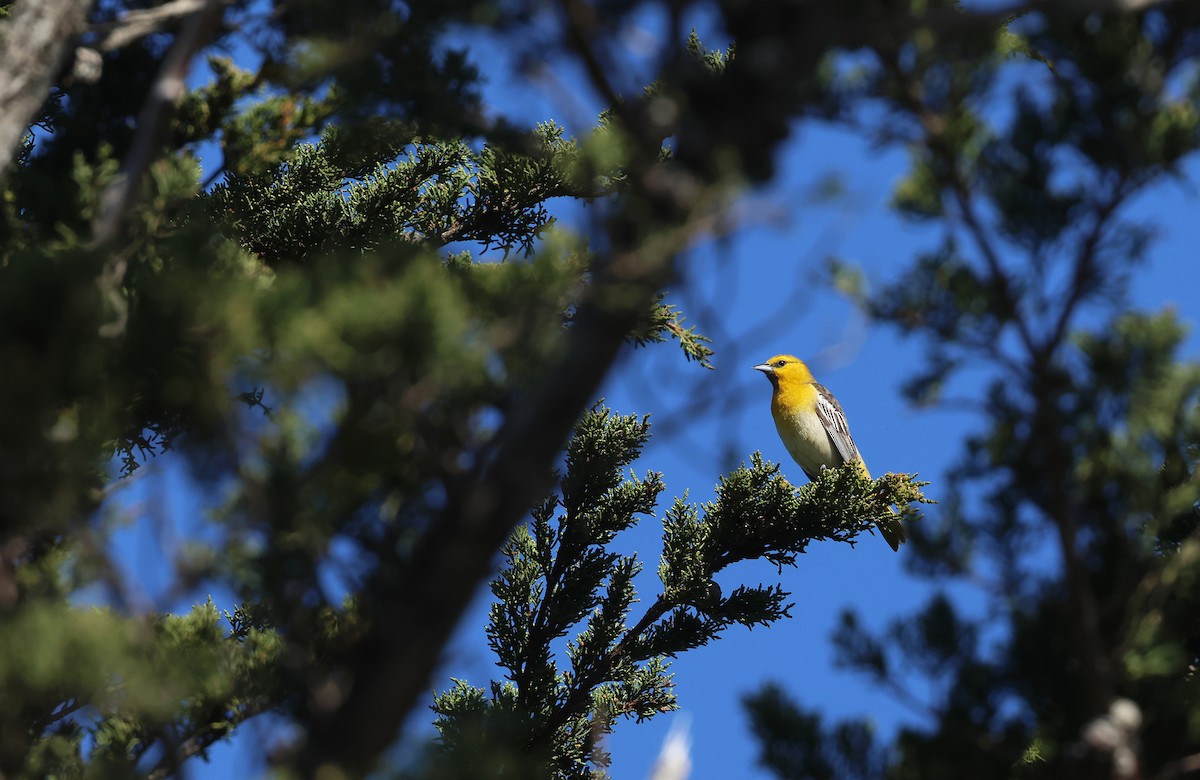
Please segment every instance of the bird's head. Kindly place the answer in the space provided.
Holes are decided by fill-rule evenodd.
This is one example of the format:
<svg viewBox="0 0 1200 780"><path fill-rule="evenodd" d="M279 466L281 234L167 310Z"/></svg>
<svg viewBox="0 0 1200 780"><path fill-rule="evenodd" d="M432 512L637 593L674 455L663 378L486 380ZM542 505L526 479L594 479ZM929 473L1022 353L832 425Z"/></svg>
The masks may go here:
<svg viewBox="0 0 1200 780"><path fill-rule="evenodd" d="M764 363L753 367L757 370L762 371L772 383L773 387L779 387L781 383L795 385L814 382L813 376L804 362L791 355L781 354L773 357Z"/></svg>

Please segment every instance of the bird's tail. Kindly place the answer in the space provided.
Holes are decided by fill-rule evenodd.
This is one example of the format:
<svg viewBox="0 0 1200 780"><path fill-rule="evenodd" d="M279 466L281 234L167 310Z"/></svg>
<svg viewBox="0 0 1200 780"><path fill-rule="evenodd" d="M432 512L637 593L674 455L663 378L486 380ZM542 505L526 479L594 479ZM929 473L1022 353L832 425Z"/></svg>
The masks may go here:
<svg viewBox="0 0 1200 780"><path fill-rule="evenodd" d="M891 516L885 520L876 523L884 539L894 551L898 551L900 545L907 540L907 534L897 512L889 506L891 512Z"/></svg>
<svg viewBox="0 0 1200 780"><path fill-rule="evenodd" d="M888 519L876 522L881 534L885 540L894 551L898 551L900 545L907 541L907 534L898 514L895 509L889 506L891 515ZM872 476L860 457L857 462L862 472L870 480Z"/></svg>

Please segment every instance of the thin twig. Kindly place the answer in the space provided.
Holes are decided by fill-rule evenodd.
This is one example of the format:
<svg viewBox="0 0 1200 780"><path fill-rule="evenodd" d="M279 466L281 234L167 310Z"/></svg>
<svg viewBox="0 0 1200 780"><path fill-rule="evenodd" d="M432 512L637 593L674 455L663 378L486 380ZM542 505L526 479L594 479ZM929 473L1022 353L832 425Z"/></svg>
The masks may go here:
<svg viewBox="0 0 1200 780"><path fill-rule="evenodd" d="M173 746L166 745L166 754L146 776L147 780L165 780L175 775L184 763L189 759L202 754L211 746L228 736L232 729L244 723L251 718L262 714L272 708L272 703L263 697L242 704L237 710L233 718L223 721L217 719L199 725L192 734ZM161 741L167 742L164 736Z"/></svg>
<svg viewBox="0 0 1200 780"><path fill-rule="evenodd" d="M1065 337L1070 321L1091 285L1089 278L1095 273L1096 257L1106 227L1111 216L1128 198L1130 194L1123 182L1118 182L1113 188L1113 195L1096 211L1095 221L1080 248L1073 263L1071 283L1067 298L1062 307L1049 337L1042 346L1042 351L1048 354L1053 352Z"/></svg>

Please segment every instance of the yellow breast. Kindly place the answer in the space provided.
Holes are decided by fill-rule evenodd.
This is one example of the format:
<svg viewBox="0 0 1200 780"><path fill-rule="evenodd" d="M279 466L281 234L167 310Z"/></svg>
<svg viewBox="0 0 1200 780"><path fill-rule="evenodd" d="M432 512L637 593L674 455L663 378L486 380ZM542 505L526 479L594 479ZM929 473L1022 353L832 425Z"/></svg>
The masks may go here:
<svg viewBox="0 0 1200 780"><path fill-rule="evenodd" d="M816 413L817 391L812 383L795 384L789 383L785 387L782 382L772 395L771 411L778 433L788 452L807 474L814 475L820 472L821 468L839 465L842 461L828 434Z"/></svg>

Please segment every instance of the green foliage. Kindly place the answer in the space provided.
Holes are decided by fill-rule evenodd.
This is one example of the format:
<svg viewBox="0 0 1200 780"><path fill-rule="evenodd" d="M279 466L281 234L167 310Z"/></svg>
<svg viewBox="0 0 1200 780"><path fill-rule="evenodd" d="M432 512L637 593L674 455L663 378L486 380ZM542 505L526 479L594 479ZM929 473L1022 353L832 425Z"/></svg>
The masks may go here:
<svg viewBox="0 0 1200 780"><path fill-rule="evenodd" d="M175 125L175 142L182 146L216 136L222 157L220 166L208 174L211 181L219 172L239 176L262 176L291 157L294 147L317 132L332 116L336 103L336 92L331 90L319 98L289 93L269 94L262 90L261 76L238 67L229 58L209 57L208 64L213 76L212 82L188 93L177 110Z"/></svg>
<svg viewBox="0 0 1200 780"><path fill-rule="evenodd" d="M708 50L704 46L694 27L690 32L686 44L687 52L697 60L712 74L719 74L723 72L729 62L735 55L735 46L731 46L727 49Z"/></svg>
<svg viewBox="0 0 1200 780"><path fill-rule="evenodd" d="M104 772L127 772L147 754L166 729L179 737L174 749L186 752L154 760L161 769L172 768L181 756L200 755L244 719L262 712L277 685L277 667L282 644L274 634L252 631L241 637L229 636L219 623L219 615L211 601L186 615L167 615L145 619L123 617L109 610L88 610L48 605L24 611L5 621L1 651L7 660L0 686L11 699L29 702L62 697L61 704L31 725L46 735L28 756L27 771L38 775L75 774L86 766L105 767ZM4 732L16 735L22 728L22 713L11 710L5 714ZM94 716L82 722L72 719L73 713L90 710ZM82 740L92 742L86 763L82 759ZM23 653L23 647L36 647L37 654Z"/></svg>
<svg viewBox="0 0 1200 780"><path fill-rule="evenodd" d="M713 369L710 360L714 353L707 345L711 343L708 338L696 332L696 327L684 327L685 318L675 305L663 304L660 295L646 323L632 334L631 338L636 345L641 346L651 343L660 343L672 338L677 339L686 358L695 361L705 368Z"/></svg>
<svg viewBox="0 0 1200 780"><path fill-rule="evenodd" d="M660 475L652 472L642 479L623 475L650 436L646 418L615 415L600 405L584 415L568 445L560 495L548 498L534 509L529 526L519 526L501 550L505 562L490 588L495 599L489 612L488 639L508 682L492 682L489 691L458 680L434 700L443 753L425 770L426 776L520 776L520 772L564 778L601 776L608 761L599 741L622 717L641 721L677 707L668 658L710 643L731 625L766 626L789 616L788 594L777 585L739 585L726 596L713 578L736 562L760 557L791 566L813 540L851 542L889 512L888 505L922 501L916 482L893 475L873 483L853 467L824 471L815 483L797 490L759 456L721 480L715 500L698 507L678 498L663 516L663 551L658 568L663 591L631 625L635 577L642 568L637 556L613 553L608 546L641 517L652 516L664 486Z"/></svg>
<svg viewBox="0 0 1200 780"><path fill-rule="evenodd" d="M368 251L400 239L437 248L458 241L532 253L535 238L551 221L544 205L547 199L578 194L566 177L575 146L562 138L562 129L548 123L537 129L534 155L517 154L486 146L477 154L462 140L424 143L397 127L392 131L401 135L386 139L370 169L362 156L346 157L344 133L331 129L319 144L302 144L289 152L288 160L257 175L228 174L225 182L213 190L211 207L219 222L248 249L270 265L304 261L308 255L337 250Z"/></svg>

